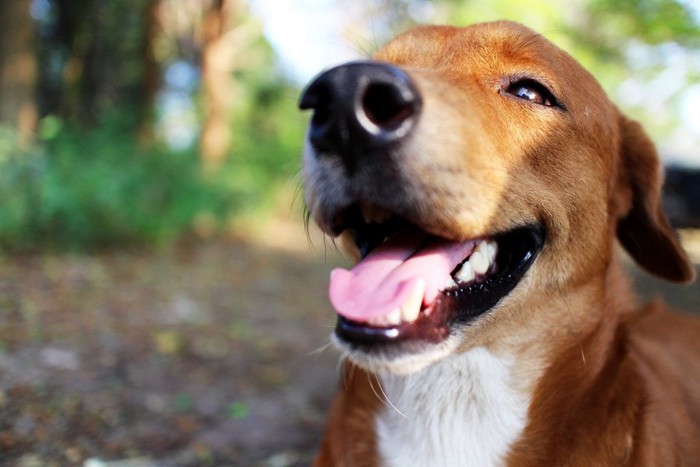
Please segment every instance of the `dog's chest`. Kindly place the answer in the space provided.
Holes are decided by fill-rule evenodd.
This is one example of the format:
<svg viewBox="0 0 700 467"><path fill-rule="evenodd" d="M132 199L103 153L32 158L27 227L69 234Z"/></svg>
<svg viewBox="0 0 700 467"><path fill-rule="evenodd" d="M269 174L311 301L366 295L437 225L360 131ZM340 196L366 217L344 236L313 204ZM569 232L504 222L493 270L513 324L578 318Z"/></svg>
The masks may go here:
<svg viewBox="0 0 700 467"><path fill-rule="evenodd" d="M382 377L382 383L389 403L376 419L379 454L385 466L475 466L484 467L501 465L510 446L524 429L529 401L527 396L513 389L509 369L512 362L495 356L483 348L478 348L437 364L417 374L405 377L389 376Z"/></svg>

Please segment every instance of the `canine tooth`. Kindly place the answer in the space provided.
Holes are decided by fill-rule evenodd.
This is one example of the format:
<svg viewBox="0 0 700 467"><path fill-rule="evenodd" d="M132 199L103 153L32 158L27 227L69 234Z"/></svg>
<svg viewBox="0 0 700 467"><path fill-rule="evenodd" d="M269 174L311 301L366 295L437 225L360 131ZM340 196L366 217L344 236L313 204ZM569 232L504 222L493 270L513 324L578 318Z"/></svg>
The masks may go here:
<svg viewBox="0 0 700 467"><path fill-rule="evenodd" d="M401 323L402 313L402 312L401 308L395 308L397 309L392 310L389 314L385 316L387 324L390 325L397 325Z"/></svg>
<svg viewBox="0 0 700 467"><path fill-rule="evenodd" d="M418 318L420 311L420 306L414 306L410 307L401 307L402 313L402 317L403 321L409 323L413 323Z"/></svg>
<svg viewBox="0 0 700 467"><path fill-rule="evenodd" d="M415 321L418 318L425 293L426 285L423 280L419 280L414 287L408 298L401 307L401 314L403 321L411 323Z"/></svg>
<svg viewBox="0 0 700 467"><path fill-rule="evenodd" d="M475 273L471 264L470 263L471 260L462 265L462 266L455 276L458 281L465 283L469 283L475 279Z"/></svg>

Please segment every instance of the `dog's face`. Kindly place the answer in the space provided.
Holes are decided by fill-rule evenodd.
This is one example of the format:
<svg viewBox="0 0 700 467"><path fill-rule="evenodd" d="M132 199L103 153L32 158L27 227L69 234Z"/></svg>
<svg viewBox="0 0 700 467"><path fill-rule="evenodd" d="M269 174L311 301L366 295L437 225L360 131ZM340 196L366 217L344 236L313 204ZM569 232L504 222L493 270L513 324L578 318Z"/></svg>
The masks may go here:
<svg viewBox="0 0 700 467"><path fill-rule="evenodd" d="M636 124L622 117L590 74L565 53L526 27L503 21L464 28L422 27L403 34L378 51L372 62L351 63L321 74L304 92L300 106L314 110L304 154L305 198L312 217L327 234L343 236L362 260L352 271L334 271L329 294L339 316L336 339L354 361L370 369L409 373L447 355L476 345L507 346L517 341L536 341L577 324L569 312L555 305L567 289L600 286L610 262L616 233L643 266L672 280L689 280L693 273L658 207L659 179L656 152ZM648 249L663 249L663 261Z"/></svg>

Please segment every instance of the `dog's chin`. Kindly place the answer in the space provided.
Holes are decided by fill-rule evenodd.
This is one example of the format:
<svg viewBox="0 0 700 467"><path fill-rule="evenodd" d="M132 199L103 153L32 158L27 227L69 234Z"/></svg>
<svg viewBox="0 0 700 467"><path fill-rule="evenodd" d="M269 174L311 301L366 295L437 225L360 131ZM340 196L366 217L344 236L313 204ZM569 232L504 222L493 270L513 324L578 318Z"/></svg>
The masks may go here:
<svg viewBox="0 0 700 467"><path fill-rule="evenodd" d="M333 342L348 359L358 366L370 372L377 374L390 374L400 376L404 376L416 373L433 364L456 353L461 341L457 332L437 344L427 343L406 343L372 349L358 347L334 335Z"/></svg>

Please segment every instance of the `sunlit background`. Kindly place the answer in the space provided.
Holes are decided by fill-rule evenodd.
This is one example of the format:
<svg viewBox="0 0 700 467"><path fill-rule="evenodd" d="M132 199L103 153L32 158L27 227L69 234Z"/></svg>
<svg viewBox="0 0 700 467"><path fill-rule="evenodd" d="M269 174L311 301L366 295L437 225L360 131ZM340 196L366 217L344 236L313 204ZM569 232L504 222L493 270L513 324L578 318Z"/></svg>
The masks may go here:
<svg viewBox="0 0 700 467"><path fill-rule="evenodd" d="M607 91L622 108L645 123L654 134L667 162L700 167L699 145L700 141L700 58L697 27L700 16L700 2L693 0L673 2L624 2L576 0L571 2L455 1L434 2L425 0L345 2L329 0L294 0L290 1L258 0L251 2L253 12L263 23L263 32L276 51L285 75L296 83L305 83L321 69L352 59L365 57L397 31L415 23L465 24L501 19L519 21L539 31L582 61L603 83Z"/></svg>
<svg viewBox="0 0 700 467"><path fill-rule="evenodd" d="M115 4L100 1L16 0L2 3L4 54L0 97L3 104L0 157L7 180L0 187L6 201L0 208L0 245L18 251L51 245L81 249L95 245L169 241L196 226L202 235L231 228L241 217L276 203L278 193L294 185L305 117L295 109L299 90L314 74L334 64L366 56L398 31L425 22L460 24L503 18L524 22L566 49L591 70L624 111L644 124L658 145L665 163L700 170L700 59L700 2L693 0L614 1L610 0L534 1L367 0L358 2L327 0L132 0ZM151 187L132 186L139 177L149 177ZM144 201L125 210L126 200L136 197ZM79 173L66 167L83 166ZM110 216L100 214L105 208L112 211ZM150 168L140 164L145 156Z"/></svg>
<svg viewBox="0 0 700 467"><path fill-rule="evenodd" d="M654 139L668 170L665 204L686 242L700 244L700 0L352 0L0 0L0 463L11 465L105 465L121 459L131 466L172 465L307 465L317 443L335 380L336 354L325 349L334 322L324 291L330 266L345 261L314 229L304 232L299 170L303 136L309 116L297 111L297 101L303 85L321 70L342 62L367 57L391 36L418 23L466 24L495 19L517 20L539 31L585 64L625 113L642 122ZM644 292L663 291L679 306L700 307L699 287L660 289L640 277Z"/></svg>

